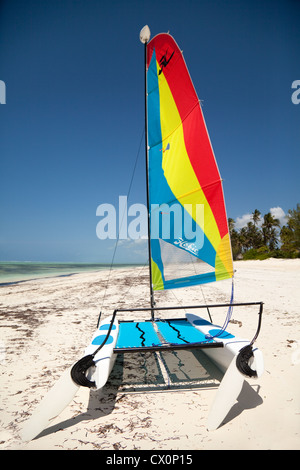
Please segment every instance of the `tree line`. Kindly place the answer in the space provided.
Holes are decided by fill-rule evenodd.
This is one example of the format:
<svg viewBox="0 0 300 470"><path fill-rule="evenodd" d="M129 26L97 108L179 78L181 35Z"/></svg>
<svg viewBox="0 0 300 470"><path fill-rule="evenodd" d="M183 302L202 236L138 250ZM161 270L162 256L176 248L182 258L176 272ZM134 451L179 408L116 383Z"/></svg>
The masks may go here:
<svg viewBox="0 0 300 470"><path fill-rule="evenodd" d="M287 221L285 225L281 226L279 219L275 218L270 212L262 216L260 211L256 208L252 214L252 220L248 222L246 226L236 230L234 219L230 218L228 220L231 242L233 259L265 259L270 257L285 258L295 258L300 257L300 204L297 204L296 209L289 209L287 216Z"/></svg>

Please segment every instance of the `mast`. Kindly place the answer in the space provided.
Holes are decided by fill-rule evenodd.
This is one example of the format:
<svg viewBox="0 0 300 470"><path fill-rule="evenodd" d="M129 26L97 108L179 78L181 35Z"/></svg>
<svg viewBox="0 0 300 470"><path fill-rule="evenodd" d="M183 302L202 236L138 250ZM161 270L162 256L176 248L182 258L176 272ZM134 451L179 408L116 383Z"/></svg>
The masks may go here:
<svg viewBox="0 0 300 470"><path fill-rule="evenodd" d="M140 39L144 46L144 76L145 98L145 107L144 105L145 113L145 153L146 175L146 187L147 199L148 231L148 246L149 268L149 280L150 294L151 316L152 320L154 320L154 309L155 304L152 283L151 251L150 232L150 208L149 185L148 158L148 131L147 116L147 45L149 41L150 37L150 30L147 25L142 28L140 35Z"/></svg>

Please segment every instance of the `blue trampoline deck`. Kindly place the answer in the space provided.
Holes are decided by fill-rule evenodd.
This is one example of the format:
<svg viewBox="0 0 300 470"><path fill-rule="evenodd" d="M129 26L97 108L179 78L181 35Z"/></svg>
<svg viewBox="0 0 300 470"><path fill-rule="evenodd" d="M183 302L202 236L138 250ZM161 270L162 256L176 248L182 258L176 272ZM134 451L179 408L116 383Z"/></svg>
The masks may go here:
<svg viewBox="0 0 300 470"><path fill-rule="evenodd" d="M202 342L209 342L205 337L205 335L191 325L187 320L183 319L184 320L170 320L163 322L161 321L157 323L160 332L167 342L171 343L182 344Z"/></svg>
<svg viewBox="0 0 300 470"><path fill-rule="evenodd" d="M138 322L129 321L120 322L119 327L119 334L115 350L115 352L125 352L143 350L175 349L201 347L223 347L223 343L206 338L205 335L195 328L185 319L173 319L171 320L159 320L154 322L150 321Z"/></svg>
<svg viewBox="0 0 300 470"><path fill-rule="evenodd" d="M116 346L116 349L121 348L149 347L160 344L159 338L153 327L152 322L121 322L119 326L119 334Z"/></svg>

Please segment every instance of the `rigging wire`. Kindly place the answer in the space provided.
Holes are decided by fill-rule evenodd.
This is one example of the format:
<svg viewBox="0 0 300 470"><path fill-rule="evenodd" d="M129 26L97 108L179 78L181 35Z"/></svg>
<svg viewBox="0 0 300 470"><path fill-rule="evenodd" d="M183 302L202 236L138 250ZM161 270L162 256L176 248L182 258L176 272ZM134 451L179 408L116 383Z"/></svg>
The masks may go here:
<svg viewBox="0 0 300 470"><path fill-rule="evenodd" d="M136 279L139 279L143 273L146 267L148 266L149 260L147 260L140 268L136 276ZM131 283L126 291L124 292L123 297L126 297L134 285L135 284Z"/></svg>
<svg viewBox="0 0 300 470"><path fill-rule="evenodd" d="M206 334L206 338L211 339L213 339L222 335L222 334L226 329L231 319L233 310L234 292L234 274L232 277L232 285L231 292L230 305L228 308L224 323L223 325L217 333L213 335L208 334L207 336Z"/></svg>
<svg viewBox="0 0 300 470"><path fill-rule="evenodd" d="M234 275L233 273L232 280L231 294L230 301L230 305L228 308L224 323L219 332L212 336L213 335L206 335L208 339L209 338L212 339L219 336L225 331L232 316L233 309L234 293ZM200 283L200 288L204 301L205 305L207 305L203 289L202 290L202 286ZM209 308L207 307L208 314L210 319L210 322L213 323L210 312ZM192 262L194 269L196 275L196 271L195 262L192 256Z"/></svg>
<svg viewBox="0 0 300 470"><path fill-rule="evenodd" d="M124 207L124 212L123 212L121 220L121 224L120 224L116 241L110 266L109 271L107 278L101 308L101 311L103 307L106 297L108 285L111 275L112 270L118 245L121 228L123 225L124 218L126 209ZM137 153L135 160L134 167L132 173L131 179L127 193L127 199L128 199L131 191L134 177L137 166L138 161L141 148L144 138L145 128L143 128L142 134L139 145Z"/></svg>

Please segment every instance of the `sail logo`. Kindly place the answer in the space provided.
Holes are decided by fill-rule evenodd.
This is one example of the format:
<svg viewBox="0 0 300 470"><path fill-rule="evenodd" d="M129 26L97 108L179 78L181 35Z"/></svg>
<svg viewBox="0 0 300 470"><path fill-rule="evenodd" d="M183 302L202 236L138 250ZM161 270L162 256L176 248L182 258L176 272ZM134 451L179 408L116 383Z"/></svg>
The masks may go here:
<svg viewBox="0 0 300 470"><path fill-rule="evenodd" d="M150 211L150 218L148 218L148 213L147 207L143 204L133 204L128 206L127 196L119 196L119 204L118 211L113 204L101 204L97 207L96 214L100 219L96 227L96 235L100 240L109 239L118 239L122 240L129 239L135 240L148 238L148 219L150 220L150 227L151 239L162 239L180 247L196 255L203 246L204 242L204 204L186 204L182 205L178 203L170 204L151 204Z"/></svg>
<svg viewBox="0 0 300 470"><path fill-rule="evenodd" d="M182 205L178 203L169 204L164 203L162 204L151 204L150 216L151 239L160 239L168 241L196 254L195 250L202 248L204 241L204 204L186 204Z"/></svg>
<svg viewBox="0 0 300 470"><path fill-rule="evenodd" d="M183 248L191 253L195 255L198 255L199 251L199 249L195 243L189 243L181 238L179 239L174 241L174 244L180 247L181 248Z"/></svg>
<svg viewBox="0 0 300 470"><path fill-rule="evenodd" d="M159 76L162 72L164 67L165 68L168 65L173 56L175 51L174 50L168 59L167 56L168 51L166 51L166 52L161 58L159 62L161 69L159 71Z"/></svg>
<svg viewBox="0 0 300 470"><path fill-rule="evenodd" d="M6 104L6 85L4 81L0 80L0 104Z"/></svg>
<svg viewBox="0 0 300 470"><path fill-rule="evenodd" d="M300 80L294 80L291 87L292 89L296 89L292 94L291 98L292 102L292 103L296 105L300 103Z"/></svg>

